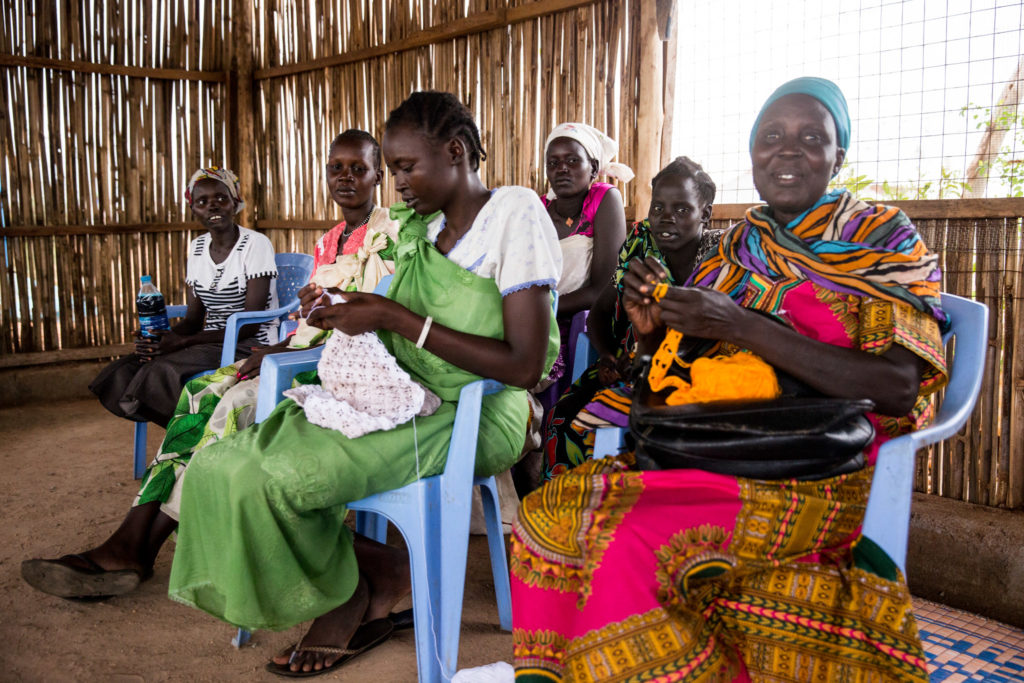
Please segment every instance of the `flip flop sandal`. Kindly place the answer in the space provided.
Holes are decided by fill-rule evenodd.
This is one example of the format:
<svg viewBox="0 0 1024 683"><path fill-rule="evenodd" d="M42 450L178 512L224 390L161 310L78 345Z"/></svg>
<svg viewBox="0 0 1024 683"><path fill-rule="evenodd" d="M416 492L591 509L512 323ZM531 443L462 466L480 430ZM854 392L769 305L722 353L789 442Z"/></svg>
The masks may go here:
<svg viewBox="0 0 1024 683"><path fill-rule="evenodd" d="M70 599L79 598L101 598L125 594L135 590L141 582L140 572L128 569L122 570L106 570L86 556L76 554L63 556L55 560L37 559L23 561L21 568L22 577L30 585L38 590L58 597ZM85 565L84 567L71 564L70 561L77 561Z"/></svg>
<svg viewBox="0 0 1024 683"><path fill-rule="evenodd" d="M311 677L320 675L336 669L356 657L387 641L395 630L392 623L387 617L367 622L359 626L345 649L328 646L303 646L301 641L295 645L292 651L292 656L302 653L309 652L341 655L332 665L318 670L304 671L293 671L289 669L290 664L279 665L272 661L266 664L265 669L270 672L283 677Z"/></svg>
<svg viewBox="0 0 1024 683"><path fill-rule="evenodd" d="M412 608L397 612L392 612L387 617L393 625L395 631L413 628L414 626L414 618Z"/></svg>

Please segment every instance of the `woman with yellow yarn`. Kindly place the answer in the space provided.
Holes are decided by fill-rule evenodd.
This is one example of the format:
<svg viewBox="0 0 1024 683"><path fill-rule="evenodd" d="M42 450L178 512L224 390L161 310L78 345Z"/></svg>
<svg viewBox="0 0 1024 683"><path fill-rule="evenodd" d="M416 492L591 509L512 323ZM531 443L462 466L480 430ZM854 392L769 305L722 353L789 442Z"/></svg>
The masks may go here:
<svg viewBox="0 0 1024 683"><path fill-rule="evenodd" d="M700 264L682 287L668 285L664 267L652 259L632 262L625 276L623 302L642 352L656 354L648 380L653 390L670 389L675 403L777 395L774 372L780 370L827 396L873 400L875 439L865 451L866 469L817 481L758 481L697 470L636 471L630 454L588 462L556 478L523 500L511 544L516 681L729 680L928 680L905 580L890 559L859 536L877 448L889 438L922 426L931 416L929 397L947 378L940 333L948 320L939 305L938 265L905 215L896 208L863 203L844 191L827 191L849 148L850 120L844 96L835 84L818 78L800 78L783 85L768 98L752 128L750 146L755 186L764 202L723 235L718 251ZM668 371L680 341L686 338L713 339L689 367L689 382Z"/></svg>
<svg viewBox="0 0 1024 683"><path fill-rule="evenodd" d="M628 426L632 387L627 371L632 363L636 342L631 323L623 307L624 277L632 261L650 258L667 274L666 282L683 283L702 260L716 249L723 230L708 229L716 190L715 183L699 164L686 157L677 157L652 179L652 198L647 218L635 224L621 247L611 283L602 290L587 319L588 336L600 357L568 388L549 413L545 427L545 465L543 479L549 479L583 463L592 456L595 430L605 426Z"/></svg>

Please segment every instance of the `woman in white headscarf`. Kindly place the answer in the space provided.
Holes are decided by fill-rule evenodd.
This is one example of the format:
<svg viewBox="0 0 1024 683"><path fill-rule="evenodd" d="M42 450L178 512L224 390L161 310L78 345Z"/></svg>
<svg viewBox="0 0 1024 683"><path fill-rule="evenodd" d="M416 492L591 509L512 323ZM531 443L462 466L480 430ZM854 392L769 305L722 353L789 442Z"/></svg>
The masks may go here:
<svg viewBox="0 0 1024 683"><path fill-rule="evenodd" d="M541 429L547 413L570 384L568 344L573 316L592 307L603 289L610 281L617 264L618 252L626 237L625 216L621 194L612 184L597 181L600 175L624 182L631 180L635 175L627 165L611 161L619 151L617 142L595 128L582 123L569 122L556 125L545 141L545 170L550 190L541 198L556 229L562 254L563 270L556 288L559 296L557 320L561 337L559 354L550 374L534 390L536 400L526 446L531 450L541 446ZM539 483L541 456L535 449L518 468L520 492L531 490ZM504 498L503 486L499 480L499 490Z"/></svg>
<svg viewBox="0 0 1024 683"><path fill-rule="evenodd" d="M558 316L564 344L570 321L575 313L590 308L614 272L618 250L625 238L626 228L622 197L614 185L596 180L603 175L626 183L635 176L627 165L611 161L619 151L617 142L586 123L561 123L550 132L545 145L545 170L550 189L542 199L559 237L563 258L563 274L556 288L559 294ZM550 378L556 380L566 373L564 348Z"/></svg>
<svg viewBox="0 0 1024 683"><path fill-rule="evenodd" d="M578 311L589 309L614 270L617 250L625 238L625 218L621 195L611 184L596 181L599 176L606 175L624 182L632 179L634 175L629 166L610 161L618 152L618 144L599 130L582 123L564 123L555 127L545 142L545 166L549 189L543 201L554 224L563 250L563 275L557 287L560 296L558 317L569 318Z"/></svg>

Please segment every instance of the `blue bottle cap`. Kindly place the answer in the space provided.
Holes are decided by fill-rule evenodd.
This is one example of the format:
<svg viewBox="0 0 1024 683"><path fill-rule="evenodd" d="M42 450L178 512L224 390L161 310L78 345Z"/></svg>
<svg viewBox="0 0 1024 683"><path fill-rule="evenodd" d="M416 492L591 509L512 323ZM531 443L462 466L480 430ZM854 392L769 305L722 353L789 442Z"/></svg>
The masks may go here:
<svg viewBox="0 0 1024 683"><path fill-rule="evenodd" d="M140 282L143 283L150 283L151 281L151 276L149 275L144 275L140 276Z"/></svg>

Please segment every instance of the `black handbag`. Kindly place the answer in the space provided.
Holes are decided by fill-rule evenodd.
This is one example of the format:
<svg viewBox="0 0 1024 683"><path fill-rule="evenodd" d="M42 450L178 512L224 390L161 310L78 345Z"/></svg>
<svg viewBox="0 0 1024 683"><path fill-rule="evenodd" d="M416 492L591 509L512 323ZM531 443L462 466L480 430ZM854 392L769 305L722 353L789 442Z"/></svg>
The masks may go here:
<svg viewBox="0 0 1024 683"><path fill-rule="evenodd" d="M785 373L777 372L784 396L772 400L727 401L671 406L665 404L663 398L650 390L647 380L649 367L639 374L630 414L630 430L634 441L637 465L641 469L672 469L691 468L747 478L818 480L856 471L865 467L864 450L874 439L874 427L865 414L874 408L873 401L825 397Z"/></svg>

